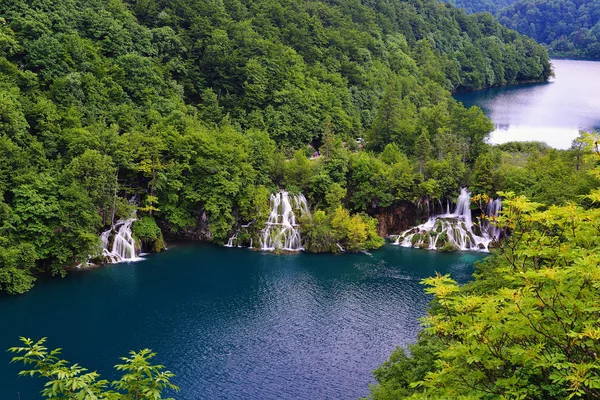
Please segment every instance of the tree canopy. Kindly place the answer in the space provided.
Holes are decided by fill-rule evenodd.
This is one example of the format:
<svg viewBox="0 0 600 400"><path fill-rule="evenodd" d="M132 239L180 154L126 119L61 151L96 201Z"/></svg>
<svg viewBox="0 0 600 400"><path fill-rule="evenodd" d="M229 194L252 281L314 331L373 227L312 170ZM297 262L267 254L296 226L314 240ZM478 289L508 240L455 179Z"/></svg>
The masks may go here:
<svg viewBox="0 0 600 400"><path fill-rule="evenodd" d="M596 183L579 201L591 201L586 207L570 201L560 206L532 202L524 196L501 192L504 198L502 214L493 222L510 233L487 258L476 266L475 280L461 287L448 276L437 276L425 279L426 291L433 296L432 308L422 322L425 328L416 344L410 347L410 356L401 348L396 349L388 361L374 372L379 384L371 386L371 399L428 398L451 398L474 399L503 398L552 399L579 398L600 398L600 366L597 355L600 350L600 310L597 305L600 287L599 259L597 250L600 245L600 207L600 186ZM587 172L597 179L600 174L600 166ZM563 191L569 190L565 184Z"/></svg>
<svg viewBox="0 0 600 400"><path fill-rule="evenodd" d="M29 289L38 273L65 274L64 266L76 266L100 251L99 233L120 218L129 218L136 208L139 218L133 231L149 248L161 248L156 229L168 234L224 242L241 223L264 222L269 193L282 188L305 192L312 205L331 216L338 206L354 215L421 196L421 183L428 179L427 196L453 196L459 182L467 181L467 170L485 149L483 141L493 126L478 108L466 109L451 98L450 91L547 79L551 72L546 50L485 16L468 16L464 11L430 0L356 2L352 1L295 1L277 0L210 2L199 0L166 1L76 0L54 1L8 0L0 11L0 240L0 290L19 294ZM368 217L349 217L355 229L370 231ZM310 162L305 156L322 147L324 156ZM361 233L358 247L375 245ZM355 140L367 138L360 150ZM415 172L414 158L419 158L419 173ZM378 153L391 146L382 160ZM453 172L441 174L447 166Z"/></svg>

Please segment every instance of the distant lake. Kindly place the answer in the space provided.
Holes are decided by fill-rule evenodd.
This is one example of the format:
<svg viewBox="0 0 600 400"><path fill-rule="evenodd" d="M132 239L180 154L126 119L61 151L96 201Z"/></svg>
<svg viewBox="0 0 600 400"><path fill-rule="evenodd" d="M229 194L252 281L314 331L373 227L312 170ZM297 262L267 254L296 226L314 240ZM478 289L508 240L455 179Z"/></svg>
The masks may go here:
<svg viewBox="0 0 600 400"><path fill-rule="evenodd" d="M453 96L467 107L478 105L496 126L488 142L498 144L513 141L543 141L553 147L561 149L569 148L573 139L578 135L579 130L592 131L593 129L600 130L600 61L565 60L552 60L555 76L549 83L524 85L490 89L465 93L459 93Z"/></svg>

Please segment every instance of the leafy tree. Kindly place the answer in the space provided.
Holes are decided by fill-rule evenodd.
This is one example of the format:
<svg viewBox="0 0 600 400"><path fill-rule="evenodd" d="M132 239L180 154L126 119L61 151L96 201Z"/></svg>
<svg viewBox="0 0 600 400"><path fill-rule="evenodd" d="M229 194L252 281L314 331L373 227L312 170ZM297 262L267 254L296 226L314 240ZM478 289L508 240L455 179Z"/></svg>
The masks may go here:
<svg viewBox="0 0 600 400"><path fill-rule="evenodd" d="M325 209L330 217L339 206L355 212L377 213L382 208L419 198L423 192L449 196L481 153L489 122L477 109L466 110L452 99L450 91L543 80L550 76L550 63L544 49L484 16L474 16L432 0L352 2L257 0L251 6L243 2L207 2L196 0L169 2L117 0L106 2L36 2L13 0L0 9L0 155L0 290L18 294L30 288L38 272L64 275L67 267L77 265L100 252L99 233L118 218L128 218L138 210L138 231L159 227L176 236L223 242L237 225L264 221L269 194L278 187L305 192L314 210ZM371 221L349 215L351 249L369 242ZM439 164L433 165L414 145L421 133L426 134ZM522 185L521 176L510 168L504 181L506 187ZM303 152L311 145L325 156L310 161ZM576 175L581 191L594 182ZM356 137L368 138L363 149L357 149ZM424 177L416 175L414 166L420 161ZM569 169L573 159L565 156L563 167ZM582 176L590 166L579 161ZM450 166L444 177L440 170Z"/></svg>
<svg viewBox="0 0 600 400"><path fill-rule="evenodd" d="M424 164L429 160L431 152L431 146L427 132L423 131L416 141L415 145L415 149L414 153L415 153L419 161L419 172L422 173Z"/></svg>
<svg viewBox="0 0 600 400"><path fill-rule="evenodd" d="M143 399L151 400L168 399L162 396L165 390L178 391L178 387L170 382L175 375L169 371L165 371L163 365L153 365L149 361L157 355L147 348L138 352L130 351L130 356L121 358L123 364L116 365L115 370L124 372L122 377L110 383L106 380L100 379L100 375L96 371L90 372L77 364L70 365L68 361L59 358L62 349L49 350L45 346L45 337L36 342L27 338L20 338L24 346L9 348L10 353L18 354L11 361L23 363L27 369L21 371L18 375L44 378L46 382L45 386L41 393L43 398L52 399L68 398L73 399L103 399L107 400L120 399L124 400Z"/></svg>
<svg viewBox="0 0 600 400"><path fill-rule="evenodd" d="M541 212L541 205L510 193L504 193L503 215L498 218L497 224L512 233L491 258L479 266L475 281L461 288L448 276L438 276L426 279L427 292L434 295L434 307L423 321L426 329L410 359L397 354L378 370L379 385L372 387L371 397L375 399L397 397L432 398L488 398L492 397L561 399L566 398L595 398L599 396L600 379L597 353L599 349L597 300L600 277L596 248L599 244L598 225L600 209L583 209L572 204L560 207L552 206ZM423 365L427 371L399 374L414 365Z"/></svg>

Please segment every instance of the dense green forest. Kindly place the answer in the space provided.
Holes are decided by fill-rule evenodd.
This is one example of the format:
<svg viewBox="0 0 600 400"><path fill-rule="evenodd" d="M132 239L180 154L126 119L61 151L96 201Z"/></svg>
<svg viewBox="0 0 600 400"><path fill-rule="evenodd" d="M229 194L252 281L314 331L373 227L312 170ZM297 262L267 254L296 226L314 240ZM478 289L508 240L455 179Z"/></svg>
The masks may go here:
<svg viewBox="0 0 600 400"><path fill-rule="evenodd" d="M488 12L494 15L499 11L508 6L516 2L518 0L449 0L448 2L454 5L459 8L463 8L469 14L477 13Z"/></svg>
<svg viewBox="0 0 600 400"><path fill-rule="evenodd" d="M504 188L512 191L498 192L503 198L503 210L493 223L510 233L499 241L491 255L476 265L475 279L461 287L448 276L436 276L424 280L433 301L417 343L411 346L409 355L403 348L396 349L387 361L373 372L379 384L371 385L369 398L374 400L411 399L489 399L494 398L557 399L576 398L591 399L600 397L600 362L597 355L600 350L600 311L597 304L600 293L600 257L597 249L600 244L600 154L597 149L600 138L582 135L567 151L557 151L539 142L509 143L487 149L477 160L476 173L485 173L489 180L477 179L479 196L473 198L475 205L489 193ZM42 395L46 398L78 397L88 392L101 399L124 399L161 398L164 391L175 388L170 381L174 375L161 366L151 364L153 353L148 350L133 352L115 367L125 374L111 383L100 378L99 374L60 359L58 350L47 350L44 339L38 342L22 338L23 344L9 350L16 355L12 361L25 364L21 375L40 377L48 383ZM386 159L393 153L388 146ZM513 191L528 195L517 195Z"/></svg>
<svg viewBox="0 0 600 400"><path fill-rule="evenodd" d="M592 178L585 194L577 196L570 193L572 186L566 181L560 181L558 171L545 162L538 166L524 166L533 173L531 183L545 169L546 182L538 186L555 186L542 193L535 190L525 192L538 201L510 192L504 192L503 211L495 223L511 232L488 257L476 265L475 280L461 287L448 276L438 276L426 279L427 292L433 295L432 307L423 321L425 329L408 353L402 348L395 349L389 360L374 372L379 384L371 386L370 398L376 400L409 398L420 399L444 398L479 399L503 398L550 399L583 398L590 399L600 398L600 363L597 355L600 350L600 311L598 307L600 292L600 276L598 248L600 244L600 156L596 135L594 156L582 145L577 146L576 167L582 162L588 165L586 174ZM564 159L553 150L541 158L532 157L542 147L531 144L519 150L531 151L527 163L550 156L560 169ZM509 145L509 150L518 150L519 146Z"/></svg>
<svg viewBox="0 0 600 400"><path fill-rule="evenodd" d="M29 289L39 273L65 274L65 269L101 255L99 233L119 218L129 218L137 208L138 221L133 228L138 240L155 247L161 232L168 237L208 240L221 244L244 222L260 228L268 216L268 194L281 188L305 193L317 217L303 224L309 251L329 251L336 239L353 250L379 246L382 240L374 236L373 210L426 196L434 198L454 197L458 187L471 179L470 171L486 148L482 140L493 127L478 108L466 109L451 98L450 91L548 79L551 71L547 53L539 44L497 24L489 15L467 16L464 11L431 0L399 1L214 1L27 0L8 0L0 11L0 276L0 291L19 294ZM307 158L317 148L324 155L315 161ZM358 149L357 137L366 138L366 148Z"/></svg>
<svg viewBox="0 0 600 400"><path fill-rule="evenodd" d="M458 7L463 8L469 13L488 12L496 16L499 22L506 26L532 38L546 46L552 56L600 59L600 0L556 0L552 1L540 0L505 0L501 1L485 0L453 0L449 2Z"/></svg>
<svg viewBox="0 0 600 400"><path fill-rule="evenodd" d="M600 58L600 0L560 0L551 2L539 0L520 0L510 6L499 11L496 15L499 21L506 26L535 39L538 42L546 44L553 55L569 57Z"/></svg>

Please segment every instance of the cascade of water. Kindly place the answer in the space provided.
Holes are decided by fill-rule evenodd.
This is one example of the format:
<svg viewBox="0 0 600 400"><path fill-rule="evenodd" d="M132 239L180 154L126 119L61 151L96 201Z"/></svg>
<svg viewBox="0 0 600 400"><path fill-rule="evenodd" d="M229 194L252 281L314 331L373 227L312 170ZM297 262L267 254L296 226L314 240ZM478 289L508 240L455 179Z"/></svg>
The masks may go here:
<svg viewBox="0 0 600 400"><path fill-rule="evenodd" d="M461 188L460 194L457 200L456 208L454 214L457 218L461 218L465 223L467 230L471 231L472 225L472 221L470 207L470 193L467 188Z"/></svg>
<svg viewBox="0 0 600 400"><path fill-rule="evenodd" d="M239 231L236 231L229 239L227 244L223 246L228 247L234 247L234 242L237 242L238 236Z"/></svg>
<svg viewBox="0 0 600 400"><path fill-rule="evenodd" d="M500 198L488 201L486 209L486 215L492 219L495 219L498 215L502 207L502 202ZM502 232L501 228L494 224L490 223L490 221L486 220L483 227L487 232L488 235L495 239L499 238Z"/></svg>
<svg viewBox="0 0 600 400"><path fill-rule="evenodd" d="M264 251L284 250L285 251L299 251L304 250L302 246L300 233L296 221L296 212L301 216L310 215L308 204L303 194L291 195L286 191L283 190L278 193L272 194L270 200L271 211L268 219L259 239L260 248Z"/></svg>
<svg viewBox="0 0 600 400"><path fill-rule="evenodd" d="M102 253L106 263L114 263L136 261L140 260L142 258L136 256L135 241L133 237L131 227L136 218L129 218L131 219L117 221L110 229L101 234L101 239L103 251ZM111 237L113 238L112 246L109 250Z"/></svg>
<svg viewBox="0 0 600 400"><path fill-rule="evenodd" d="M499 237L501 230L486 220L481 223L481 232L474 233L470 207L470 193L467 188L462 188L459 195L454 212L450 213L449 203L446 207L446 213L437 216L431 217L424 223L401 233L392 244L408 247L416 247L445 250L476 250L487 251L490 243ZM496 217L501 207L501 200L497 199L488 203L486 212L487 216Z"/></svg>
<svg viewBox="0 0 600 400"><path fill-rule="evenodd" d="M224 247L236 247L240 248L245 247L242 245L244 241L243 237L242 239L238 238L239 233L243 230L241 229L246 229L250 227L254 221L249 222L251 223L240 225L240 229L237 230L228 240L227 244L224 245ZM253 248L253 242L251 237L250 239L250 243L249 248Z"/></svg>

